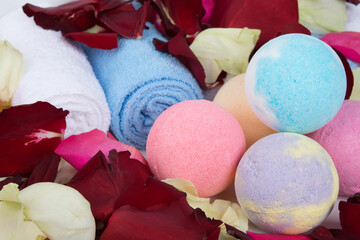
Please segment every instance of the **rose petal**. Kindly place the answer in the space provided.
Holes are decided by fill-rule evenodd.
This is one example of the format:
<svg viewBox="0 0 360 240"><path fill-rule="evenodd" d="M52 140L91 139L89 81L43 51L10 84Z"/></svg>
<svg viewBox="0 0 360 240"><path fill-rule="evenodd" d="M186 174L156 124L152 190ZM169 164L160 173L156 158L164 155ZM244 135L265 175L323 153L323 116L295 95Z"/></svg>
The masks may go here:
<svg viewBox="0 0 360 240"><path fill-rule="evenodd" d="M0 41L0 113L4 109L10 107L12 98L16 89L21 78L22 73L23 57L21 53L16 49L7 41Z"/></svg>
<svg viewBox="0 0 360 240"><path fill-rule="evenodd" d="M42 182L54 182L54 181L56 177L59 164L60 160L60 157L54 153L53 154L49 154L44 156L42 160L37 163L29 178L23 184L19 185L19 190L26 188L26 187L35 183Z"/></svg>
<svg viewBox="0 0 360 240"><path fill-rule="evenodd" d="M358 5L360 2L360 0L346 0L346 1L355 5Z"/></svg>
<svg viewBox="0 0 360 240"><path fill-rule="evenodd" d="M351 69L349 63L344 55L339 51L335 49L334 49L337 54L339 57L344 67L344 69L346 74L347 84L347 88L345 96L345 99L349 99L351 95L353 89L354 83L354 77Z"/></svg>
<svg viewBox="0 0 360 240"><path fill-rule="evenodd" d="M115 204L121 196L122 202L126 202L136 197L138 193L142 191L148 177L152 176L150 170L144 165L138 161L130 158L130 153L126 151L117 153L114 149L109 154L110 165L107 161L106 158L102 152L97 153L86 165L84 165L72 179L68 185L78 190L90 203L95 218L105 223L115 209Z"/></svg>
<svg viewBox="0 0 360 240"><path fill-rule="evenodd" d="M313 230L311 236L312 236L314 240L347 240L347 238L342 230L338 229L332 229L330 230L323 226L319 226Z"/></svg>
<svg viewBox="0 0 360 240"><path fill-rule="evenodd" d="M229 235L237 239L244 240L253 240L252 238L245 233L227 224L225 224L226 230L228 235Z"/></svg>
<svg viewBox="0 0 360 240"><path fill-rule="evenodd" d="M251 232L247 231L247 235L248 235L254 240L312 240L312 237L307 235L289 235L271 234L263 234Z"/></svg>
<svg viewBox="0 0 360 240"><path fill-rule="evenodd" d="M202 87L206 87L205 78L205 74L204 69L201 64L197 58L191 50L185 38L185 32L179 32L178 34L167 42L164 42L155 38L154 37L153 43L156 49L163 52L167 52L171 54L184 64L189 70L193 75L198 82Z"/></svg>
<svg viewBox="0 0 360 240"><path fill-rule="evenodd" d="M345 1L331 0L319 0L315 1L311 0L298 0L299 12L300 23L307 27L312 33L321 34L325 34L329 32L340 32L345 30L345 23L347 19L347 15Z"/></svg>
<svg viewBox="0 0 360 240"><path fill-rule="evenodd" d="M69 112L56 108L50 104L45 102L38 102L33 104L17 106L4 110L0 115L0 163L2 167L0 169L0 176L8 176L20 174L24 177L30 173L38 162L42 159L44 155L53 153L55 149L62 140L66 124L64 119Z"/></svg>
<svg viewBox="0 0 360 240"><path fill-rule="evenodd" d="M210 21L212 27L222 27L226 28L230 27L235 28L243 28L245 27L253 29L260 29L261 33L256 48L260 47L266 42L280 34L283 34L284 29L289 30L287 24L294 23L291 26L296 28L297 30L301 30L301 33L310 34L310 32L305 28L294 27L301 24L298 23L298 4L296 0L276 0L272 1L254 0L242 0L232 1L228 0L226 1L217 1L214 8L213 14Z"/></svg>
<svg viewBox="0 0 360 240"><path fill-rule="evenodd" d="M106 11L100 14L99 15L99 21L108 28L121 36L129 38L141 38L142 34L144 28L147 15L147 11L149 7L150 1L145 1L143 7L142 5L137 11L130 2L130 4L124 4L119 7L115 9L110 11Z"/></svg>
<svg viewBox="0 0 360 240"><path fill-rule="evenodd" d="M6 178L0 182L0 190L6 185L10 183L14 183L20 186L23 182L23 180L21 176L20 175L16 175L18 176L10 177Z"/></svg>
<svg viewBox="0 0 360 240"><path fill-rule="evenodd" d="M55 152L64 159L72 165L75 169L79 170L99 151L103 152L105 156L109 155L110 150L114 149L119 152L124 151L128 151L132 154L130 157L137 160L146 165L147 165L147 162L140 152L134 147L112 139L108 138L106 134L98 129L91 130L93 131L71 136L66 139L56 148Z"/></svg>
<svg viewBox="0 0 360 240"><path fill-rule="evenodd" d="M329 33L320 38L320 39L339 51L346 57L351 60L358 62L360 62L360 32L343 32L339 33Z"/></svg>
<svg viewBox="0 0 360 240"><path fill-rule="evenodd" d="M131 206L124 206L116 210L111 217L107 227L99 240L128 239L131 235L131 239L151 240L156 239L169 240L184 239L191 240L206 239L207 235L204 229L197 221L193 213L189 214L181 208L181 205L176 202L172 202L171 204L160 204L143 211Z"/></svg>
<svg viewBox="0 0 360 240"><path fill-rule="evenodd" d="M202 3L202 0L152 0L152 2L155 6L156 11L157 10L162 22L165 32L169 37L173 37L179 32L184 30L191 36L193 36L203 29L200 22L203 17L205 13L205 10Z"/></svg>
<svg viewBox="0 0 360 240"><path fill-rule="evenodd" d="M95 25L97 21L96 16L96 8L97 0L83 0L79 1L75 1L67 3L61 5L56 7L44 8L38 7L31 4L26 4L23 6L23 10L27 16L31 17L34 16L35 23L45 29L51 29L57 31L61 31L66 33L71 32L79 32L84 31L90 28Z"/></svg>
<svg viewBox="0 0 360 240"><path fill-rule="evenodd" d="M261 31L254 29L254 30L246 28L242 29L236 28L209 28L199 33L190 46L190 48L195 55L199 60L205 70L206 77L205 81L208 86L213 85L216 81L223 70L224 71L233 75L237 75L245 72L247 68L249 60L249 57L255 46Z"/></svg>
<svg viewBox="0 0 360 240"><path fill-rule="evenodd" d="M358 203L354 203L342 201L339 202L340 219L340 223L343 230L349 239L360 239L360 230L359 226L360 220L360 204Z"/></svg>
<svg viewBox="0 0 360 240"><path fill-rule="evenodd" d="M0 202L0 235L2 239L15 239L38 240L42 240L46 239L45 233L42 233L35 223L32 221L27 220L23 213L23 209L20 203L12 202L2 201L4 202Z"/></svg>
<svg viewBox="0 0 360 240"><path fill-rule="evenodd" d="M210 19L211 16L215 5L215 0L202 0L202 2L205 12L205 14L202 19L202 22L207 23L209 23Z"/></svg>
<svg viewBox="0 0 360 240"><path fill-rule="evenodd" d="M94 48L107 49L111 49L116 48L118 47L117 34L115 33L98 33L78 32L71 32L73 33L68 33L64 34L64 36L72 39L82 43L90 47Z"/></svg>
<svg viewBox="0 0 360 240"><path fill-rule="evenodd" d="M221 227L221 234L226 237L226 229L224 224L228 224L242 231L246 231L248 228L248 219L241 209L239 205L235 203L229 201L218 199L212 202L210 198L202 198L198 197L196 189L192 182L188 180L182 179L166 179L162 181L172 185L178 189L187 193L187 200L190 206L195 209L198 208L205 212L206 216L211 218L220 220L224 223Z"/></svg>
<svg viewBox="0 0 360 240"><path fill-rule="evenodd" d="M177 189L170 185L156 179L152 177L148 177L144 186L143 190L138 192L132 199L120 197L116 203L116 208L123 206L128 204L136 207L136 208L144 210L155 205L160 204L168 204L181 198L185 198L186 194L177 190ZM192 211L190 205L188 211Z"/></svg>
<svg viewBox="0 0 360 240"><path fill-rule="evenodd" d="M352 71L354 79L354 84L350 98L352 100L359 100L360 102L360 68L355 68L357 69L353 69Z"/></svg>

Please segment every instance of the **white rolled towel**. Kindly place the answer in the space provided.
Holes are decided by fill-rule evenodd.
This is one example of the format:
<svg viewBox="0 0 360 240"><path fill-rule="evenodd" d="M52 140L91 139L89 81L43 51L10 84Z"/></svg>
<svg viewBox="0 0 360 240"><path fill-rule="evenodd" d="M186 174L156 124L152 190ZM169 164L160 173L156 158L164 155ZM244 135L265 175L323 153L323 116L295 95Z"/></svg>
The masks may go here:
<svg viewBox="0 0 360 240"><path fill-rule="evenodd" d="M67 127L65 133L65 137L89 131L96 128L103 131L108 131L110 122L110 113L104 93L85 55L78 44L64 38L61 33L50 30L45 30L35 24L33 19L26 16L20 9L8 14L0 19L0 40L7 40L23 54L23 76L14 95L12 102L13 105L29 104L38 101L46 101L59 108L69 110L69 114L66 119Z"/></svg>

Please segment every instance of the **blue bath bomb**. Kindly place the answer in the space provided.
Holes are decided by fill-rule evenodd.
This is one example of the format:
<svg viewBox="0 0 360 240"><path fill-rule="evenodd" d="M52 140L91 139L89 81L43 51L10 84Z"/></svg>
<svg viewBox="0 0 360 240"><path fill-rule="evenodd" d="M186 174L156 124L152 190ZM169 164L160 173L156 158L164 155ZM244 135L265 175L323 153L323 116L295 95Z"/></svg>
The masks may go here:
<svg viewBox="0 0 360 240"><path fill-rule="evenodd" d="M291 234L299 234L308 231L322 223L330 212L338 196L339 186L338 174L330 156L322 146L315 141L303 135L294 133L276 133L260 139L247 150L240 161L236 171L235 184L236 195L239 203L251 221L264 230L272 233Z"/></svg>
<svg viewBox="0 0 360 240"><path fill-rule="evenodd" d="M344 100L346 89L346 76L343 64L335 52L328 45L317 38L302 34L287 34L276 38L263 45L255 54L250 62L246 73L245 82L245 91L250 107L261 121L274 130L281 131L301 133L307 133L312 132L320 128L330 121L336 114L339 110Z"/></svg>

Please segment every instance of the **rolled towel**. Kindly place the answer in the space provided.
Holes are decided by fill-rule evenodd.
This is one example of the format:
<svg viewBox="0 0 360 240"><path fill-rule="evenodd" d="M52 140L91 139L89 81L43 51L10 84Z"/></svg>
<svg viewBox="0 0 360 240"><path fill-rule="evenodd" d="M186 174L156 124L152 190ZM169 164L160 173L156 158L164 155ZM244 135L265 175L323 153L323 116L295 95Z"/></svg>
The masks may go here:
<svg viewBox="0 0 360 240"><path fill-rule="evenodd" d="M64 38L61 33L50 30L45 30L35 25L34 20L26 16L21 9L19 9L1 18L0 21L0 38L8 41L23 54L23 76L14 95L12 102L13 105L29 104L38 101L46 101L57 107L69 110L69 114L66 119L67 126L64 137L89 131L96 128L103 131L108 131L110 123L110 113L104 93L87 59L80 46Z"/></svg>
<svg viewBox="0 0 360 240"><path fill-rule="evenodd" d="M196 81L188 70L175 58L169 54L160 52L156 50L152 43L154 37L161 40L166 41L162 35L157 31L153 25L146 23L151 28L144 30L142 39L131 39L119 38L118 42L119 48L110 50L93 49L85 46L84 49L103 88L111 111L111 124L110 129L119 140L140 149L144 149L146 144L147 136L156 118L166 109L176 103L186 100L202 98L202 93Z"/></svg>

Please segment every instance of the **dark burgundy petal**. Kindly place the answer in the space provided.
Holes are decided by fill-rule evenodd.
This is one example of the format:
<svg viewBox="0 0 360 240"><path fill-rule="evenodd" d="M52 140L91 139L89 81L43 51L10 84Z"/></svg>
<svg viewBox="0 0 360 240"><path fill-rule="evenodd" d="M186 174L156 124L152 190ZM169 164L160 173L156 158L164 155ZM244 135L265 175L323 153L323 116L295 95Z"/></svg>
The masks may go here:
<svg viewBox="0 0 360 240"><path fill-rule="evenodd" d="M149 7L149 1L145 1L143 6L142 6L136 11L132 4L124 4L117 8L113 10L104 12L99 15L99 20L101 24L102 24L116 33L124 37L131 38L137 38L141 37L145 24L147 17L147 11Z"/></svg>
<svg viewBox="0 0 360 240"><path fill-rule="evenodd" d="M174 37L179 31L184 30L190 35L194 35L201 31L203 28L201 25L201 20L205 14L205 10L202 3L202 0L152 0L152 4L153 3L162 21L166 34L170 37Z"/></svg>
<svg viewBox="0 0 360 240"><path fill-rule="evenodd" d="M118 152L111 150L109 156L110 165L107 161L102 152L100 152L93 157L86 165L84 165L72 179L68 185L76 189L90 202L92 211L95 218L105 223L115 209L115 204L120 197L124 203L131 201L137 194L142 192L145 184L148 177L152 176L148 168L137 160L130 159L130 152Z"/></svg>
<svg viewBox="0 0 360 240"><path fill-rule="evenodd" d="M360 204L360 193L355 193L355 194L347 199L347 202L352 203Z"/></svg>
<svg viewBox="0 0 360 240"><path fill-rule="evenodd" d="M345 56L339 51L335 49L334 49L335 51L338 55L344 67L346 75L347 83L347 88L346 92L345 99L349 99L351 95L354 83L354 79L352 71L350 66Z"/></svg>
<svg viewBox="0 0 360 240"><path fill-rule="evenodd" d="M63 36L68 37L72 39L82 43L90 47L94 48L107 49L111 49L116 48L118 47L117 34L115 33L96 33L76 32L72 32L74 33L68 33Z"/></svg>
<svg viewBox="0 0 360 240"><path fill-rule="evenodd" d="M215 240L219 239L220 229L219 227L223 222L219 220L213 219L208 218L203 211L199 208L198 208L194 210L196 217L197 220L206 231L207 239L210 240Z"/></svg>
<svg viewBox="0 0 360 240"><path fill-rule="evenodd" d="M33 104L17 106L7 109L0 113L0 176L22 175L23 177L27 176L33 169L37 162L41 161L44 156L48 154L52 154L63 138L63 134L66 126L65 118L68 112L57 108L46 102L38 102Z"/></svg>
<svg viewBox="0 0 360 240"><path fill-rule="evenodd" d="M23 10L28 17L34 16L34 20L36 24L46 29L51 29L56 31L69 32L79 32L84 31L90 28L96 24L96 10L97 0L81 0L67 3L56 7L44 8L38 7L31 4L26 4L23 6Z"/></svg>
<svg viewBox="0 0 360 240"><path fill-rule="evenodd" d="M307 28L302 25L297 23L298 22L290 22L285 25L285 26L281 31L277 33L277 36L284 35L284 34L297 33L301 33L309 35L311 35L311 32Z"/></svg>
<svg viewBox="0 0 360 240"><path fill-rule="evenodd" d="M197 58L191 50L185 38L186 32L179 32L178 34L167 42L164 42L154 38L153 42L157 50L170 53L185 65L193 75L198 82L200 86L206 88L205 78L205 74L204 69L201 64Z"/></svg>
<svg viewBox="0 0 360 240"><path fill-rule="evenodd" d="M309 33L305 28L295 25L300 25L298 22L298 7L297 0L276 0L272 1L254 0L228 0L224 1L217 1L214 8L213 14L210 20L212 27L230 27L241 28L246 27L256 29L260 29L261 31L256 47L258 48L271 39L279 35L283 34L283 31L288 32L290 27L291 32L297 31Z"/></svg>
<svg viewBox="0 0 360 240"><path fill-rule="evenodd" d="M327 229L327 228L323 226L319 226L312 231L311 235L314 240L347 240L347 238L343 230L339 229Z"/></svg>
<svg viewBox="0 0 360 240"><path fill-rule="evenodd" d="M37 163L29 178L21 185L20 189L22 189L32 184L40 182L54 182L56 177L60 160L60 158L57 154L53 153L54 154L49 154L44 156L42 160Z"/></svg>
<svg viewBox="0 0 360 240"><path fill-rule="evenodd" d="M166 204L171 202L176 201L181 198L186 198L186 194L178 190L172 186L156 179L152 177L149 177L146 182L143 189L140 191L130 199L126 197L120 196L116 204L116 208L129 204L138 208L144 210L152 206L159 204ZM191 206L187 205L189 207L188 211L192 211Z"/></svg>
<svg viewBox="0 0 360 240"><path fill-rule="evenodd" d="M351 240L360 239L360 204L358 203L354 203L350 202L340 201L339 205L340 217L340 222L341 226L347 237Z"/></svg>
<svg viewBox="0 0 360 240"><path fill-rule="evenodd" d="M115 9L123 5L133 1L134 0L97 0L98 4L99 4L98 11L101 12L102 12Z"/></svg>
<svg viewBox="0 0 360 240"><path fill-rule="evenodd" d="M241 240L253 240L252 238L245 233L230 225L226 224L225 223L226 230L229 235Z"/></svg>
<svg viewBox="0 0 360 240"><path fill-rule="evenodd" d="M346 0L346 1L351 3L357 5L360 3L360 0Z"/></svg>
<svg viewBox="0 0 360 240"><path fill-rule="evenodd" d="M206 232L203 228L197 221L194 214L188 214L184 212L181 206L176 201L169 204L158 204L144 211L128 205L120 208L115 211L109 220L108 226L107 226L100 239L101 240L127 239L136 240L136 239L147 240L159 239L166 240L177 240L175 239L183 240L185 239L192 240L206 239Z"/></svg>
<svg viewBox="0 0 360 240"><path fill-rule="evenodd" d="M14 183L19 185L20 186L23 182L23 180L21 176L19 175L13 177L9 177L1 181L0 182L0 191L3 187L4 186L10 183Z"/></svg>

